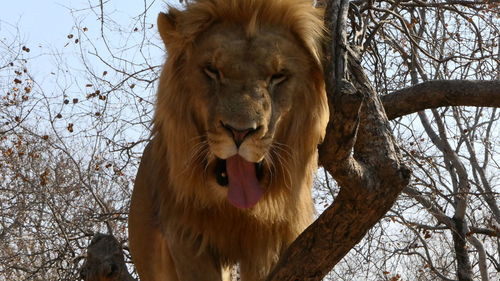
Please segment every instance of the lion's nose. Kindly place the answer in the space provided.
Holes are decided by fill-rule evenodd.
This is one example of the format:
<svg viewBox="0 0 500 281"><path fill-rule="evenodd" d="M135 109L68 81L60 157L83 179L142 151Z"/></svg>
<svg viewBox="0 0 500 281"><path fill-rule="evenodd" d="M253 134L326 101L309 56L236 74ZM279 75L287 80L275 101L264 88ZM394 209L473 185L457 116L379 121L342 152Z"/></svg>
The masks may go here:
<svg viewBox="0 0 500 281"><path fill-rule="evenodd" d="M238 147L243 143L244 139L253 133L258 129L256 125L249 128L242 129L223 122L221 122L223 127L231 133L233 137L233 139L237 147Z"/></svg>

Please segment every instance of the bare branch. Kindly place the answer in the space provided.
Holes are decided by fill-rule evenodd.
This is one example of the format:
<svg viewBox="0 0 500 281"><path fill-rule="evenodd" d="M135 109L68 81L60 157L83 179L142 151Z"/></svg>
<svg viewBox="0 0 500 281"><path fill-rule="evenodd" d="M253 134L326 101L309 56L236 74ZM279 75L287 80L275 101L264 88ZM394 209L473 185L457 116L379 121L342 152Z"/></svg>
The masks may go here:
<svg viewBox="0 0 500 281"><path fill-rule="evenodd" d="M381 98L388 118L391 120L406 115L427 109L445 106L473 106L500 107L500 80L488 81L443 80L437 81L429 81L407 88L392 93Z"/></svg>

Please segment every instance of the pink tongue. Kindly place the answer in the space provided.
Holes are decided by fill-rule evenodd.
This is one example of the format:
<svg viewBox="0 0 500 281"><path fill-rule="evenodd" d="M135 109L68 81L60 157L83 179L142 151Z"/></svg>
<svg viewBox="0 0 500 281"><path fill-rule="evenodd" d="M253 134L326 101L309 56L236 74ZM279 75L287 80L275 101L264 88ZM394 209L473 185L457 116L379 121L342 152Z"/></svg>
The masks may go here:
<svg viewBox="0 0 500 281"><path fill-rule="evenodd" d="M249 162L238 155L234 155L226 160L226 169L228 174L229 184L228 199L231 204L239 208L249 208L254 206L262 196L263 192L257 178L255 168L255 163Z"/></svg>

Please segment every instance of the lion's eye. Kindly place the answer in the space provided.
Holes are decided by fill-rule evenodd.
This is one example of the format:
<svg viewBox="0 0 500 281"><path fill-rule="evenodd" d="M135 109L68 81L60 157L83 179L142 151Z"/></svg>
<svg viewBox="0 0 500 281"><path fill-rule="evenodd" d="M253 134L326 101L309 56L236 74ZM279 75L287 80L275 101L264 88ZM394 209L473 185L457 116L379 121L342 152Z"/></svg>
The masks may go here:
<svg viewBox="0 0 500 281"><path fill-rule="evenodd" d="M283 82L287 79L287 75L283 72L279 72L279 73L274 74L270 77L270 81L269 82L270 86L275 86Z"/></svg>
<svg viewBox="0 0 500 281"><path fill-rule="evenodd" d="M208 65L204 67L203 70L207 76L211 78L211 79L218 80L220 79L220 73L218 69L213 66L209 65Z"/></svg>

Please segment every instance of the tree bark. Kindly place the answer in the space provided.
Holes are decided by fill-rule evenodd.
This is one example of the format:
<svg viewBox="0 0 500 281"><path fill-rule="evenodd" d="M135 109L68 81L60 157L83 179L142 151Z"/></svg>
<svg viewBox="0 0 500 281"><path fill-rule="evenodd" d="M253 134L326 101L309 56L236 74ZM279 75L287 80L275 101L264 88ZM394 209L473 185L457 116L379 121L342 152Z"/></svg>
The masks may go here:
<svg viewBox="0 0 500 281"><path fill-rule="evenodd" d="M459 281L473 281L471 264L469 258L466 239L467 226L464 220L460 218L454 217L453 220L455 223L455 231L452 231L452 235L454 243L454 248L456 256L457 262L457 277Z"/></svg>
<svg viewBox="0 0 500 281"><path fill-rule="evenodd" d="M390 120L426 109L435 108L443 106L471 106L500 107L500 80L486 81L445 80L438 80L424 82L411 87L396 91L381 98L387 115Z"/></svg>
<svg viewBox="0 0 500 281"><path fill-rule="evenodd" d="M325 78L331 115L324 142L319 149L320 155L320 162L332 175L341 187L339 194L332 205L304 232L296 240L284 254L267 280L321 280L342 257L363 238L366 233L390 208L403 188L409 183L410 171L402 162L398 148L390 131L382 103L365 75L354 51L346 45L345 23L349 4L347 0L340 1L328 1L325 16L326 24L332 36L325 47Z"/></svg>
<svg viewBox="0 0 500 281"><path fill-rule="evenodd" d="M478 255L478 263L481 277L481 281L489 281L488 268L487 261L486 252L483 245L481 241L475 237L471 235L467 234L468 236L467 238L470 243L476 248Z"/></svg>

